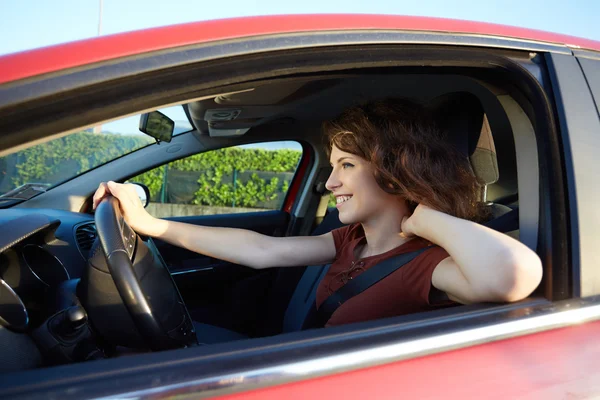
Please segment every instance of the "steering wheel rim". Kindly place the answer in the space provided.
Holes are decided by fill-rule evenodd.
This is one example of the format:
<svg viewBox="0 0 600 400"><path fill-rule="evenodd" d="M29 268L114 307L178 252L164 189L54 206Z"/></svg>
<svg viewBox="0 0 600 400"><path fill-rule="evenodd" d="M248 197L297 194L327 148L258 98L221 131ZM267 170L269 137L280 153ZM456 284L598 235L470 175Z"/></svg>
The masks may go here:
<svg viewBox="0 0 600 400"><path fill-rule="evenodd" d="M162 350L185 346L179 341L169 336L161 324L146 296L136 274L132 261L137 235L128 225L123 218L118 201L115 197L110 195L103 199L96 209L95 220L98 237L105 257L108 268L118 292L138 331L146 340L151 350ZM188 311L173 281L171 281L174 291L184 309L186 319L191 324ZM187 337L188 344L198 344L193 327L191 333L193 337Z"/></svg>

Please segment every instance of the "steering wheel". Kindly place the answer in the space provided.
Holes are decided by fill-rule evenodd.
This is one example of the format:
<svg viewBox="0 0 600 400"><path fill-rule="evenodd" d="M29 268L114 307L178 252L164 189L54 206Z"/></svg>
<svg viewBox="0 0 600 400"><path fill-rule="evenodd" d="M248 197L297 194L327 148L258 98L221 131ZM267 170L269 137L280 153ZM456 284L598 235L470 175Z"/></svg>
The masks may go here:
<svg viewBox="0 0 600 400"><path fill-rule="evenodd" d="M148 346L153 350L159 350L198 345L191 317L166 266L155 248L153 249L146 245L123 219L118 200L112 196L107 196L98 206L95 213L96 229L108 270L120 297L139 334L144 338ZM105 291L106 283L100 292Z"/></svg>

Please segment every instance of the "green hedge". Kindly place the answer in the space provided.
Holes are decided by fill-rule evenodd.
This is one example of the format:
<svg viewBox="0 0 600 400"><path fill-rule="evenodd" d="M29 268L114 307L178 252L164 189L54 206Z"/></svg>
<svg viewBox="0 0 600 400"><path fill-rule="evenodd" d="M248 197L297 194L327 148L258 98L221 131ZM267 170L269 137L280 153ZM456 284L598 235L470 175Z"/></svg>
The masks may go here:
<svg viewBox="0 0 600 400"><path fill-rule="evenodd" d="M45 183L54 185L104 163L121 155L145 146L153 141L150 137L138 135L96 134L88 132L79 132L35 146L25 150L0 158L0 170L3 179L0 183L0 192L6 192L25 183Z"/></svg>
<svg viewBox="0 0 600 400"><path fill-rule="evenodd" d="M275 150L236 148L226 148L199 154L173 162L130 179L132 181L143 183L150 189L152 201L169 202L171 188L185 187L183 191L194 195L187 198L178 199L176 203L187 203L199 205L278 208L289 187L289 182L300 160L301 152L294 150ZM184 184L185 177L193 179L193 184ZM176 178L171 178L173 171L179 172Z"/></svg>

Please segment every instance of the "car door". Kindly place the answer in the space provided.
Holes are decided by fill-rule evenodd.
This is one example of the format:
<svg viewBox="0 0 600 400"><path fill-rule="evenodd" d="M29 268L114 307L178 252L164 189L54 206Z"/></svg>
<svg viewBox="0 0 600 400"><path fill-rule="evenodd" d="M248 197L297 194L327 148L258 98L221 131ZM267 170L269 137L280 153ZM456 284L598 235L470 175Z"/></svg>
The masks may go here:
<svg viewBox="0 0 600 400"><path fill-rule="evenodd" d="M592 102L582 74L569 50L564 46L486 36L479 34L466 35L407 32L403 30L372 30L378 20L361 17L371 30L345 31L338 16L338 31L251 38L216 44L211 49L202 48L198 70L208 55L234 56L233 50L258 52L260 70L305 72L349 68L354 74L359 67L389 68L393 62L411 67L461 65L476 69L499 69L498 82L516 83L521 78L528 80L523 91L536 109L525 110L531 115L558 116L561 121L544 125L542 118L532 120L542 141L522 144L528 155L540 148L540 185L531 185L530 191L541 192L538 230L538 212L524 215L539 234L540 254L549 272L544 283L549 298L533 298L517 304L465 306L418 315L229 343L50 368L41 371L26 371L0 378L3 396L72 398L110 396L134 398L181 396L247 398L367 397L394 398L405 396L438 398L446 396L511 398L522 396L556 397L573 394L584 396L597 394L599 313L597 297L579 299L577 289L587 277L586 294L593 294L593 262L600 248L595 244L597 222L594 201L597 197L588 167L593 171L592 153L597 150L597 114L591 119ZM171 84L189 88L191 79L172 69L173 62L156 68L171 57L185 57L188 64L195 50L182 46L180 55L177 49L144 61L158 70L155 77L167 95ZM111 99L134 95L148 98L128 107L140 109L151 106L158 87L152 87L152 95L144 94L143 87L128 93L125 84L110 86ZM89 113L81 113L81 118L113 117L115 110L95 108ZM212 75L193 70L193 76L217 81L225 67L217 63ZM245 24L235 21L216 26L224 33ZM62 121L53 113L54 124L76 125L82 120ZM254 60L246 59L235 65L237 73ZM413 43L434 45L421 54ZM269 54L273 42L286 50ZM438 20L423 30L442 29ZM32 136L41 127L21 128ZM492 59L493 51L480 51L488 46L502 55ZM585 119L577 127L577 109ZM310 54L293 51L298 47L308 48ZM395 44L389 47L373 45L384 41ZM554 86L539 82L549 76ZM52 108L43 107L37 113L51 113ZM13 146L23 135L12 135ZM89 101L101 99L101 90ZM396 20L394 27L401 27L404 20ZM522 63L507 61L511 57L519 58ZM137 74L130 85L141 82ZM456 33L456 24L445 28ZM108 77L109 70L95 76ZM129 58L123 64L136 66ZM590 151L578 154L588 144ZM181 91L188 100L194 95ZM255 70L248 79L256 79ZM560 123L560 137L555 133ZM43 126L49 131L57 126Z"/></svg>

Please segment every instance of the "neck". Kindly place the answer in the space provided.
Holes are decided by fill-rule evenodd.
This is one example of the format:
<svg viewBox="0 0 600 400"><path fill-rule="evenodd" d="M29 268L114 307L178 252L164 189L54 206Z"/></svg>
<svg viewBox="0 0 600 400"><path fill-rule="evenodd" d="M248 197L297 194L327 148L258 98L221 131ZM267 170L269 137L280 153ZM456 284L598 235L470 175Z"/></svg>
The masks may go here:
<svg viewBox="0 0 600 400"><path fill-rule="evenodd" d="M410 240L400 236L401 230L401 224L404 217L408 213L405 207L400 210L392 210L381 215L376 216L367 221L361 223L366 237L366 244L362 252L362 257L381 254L393 249Z"/></svg>

